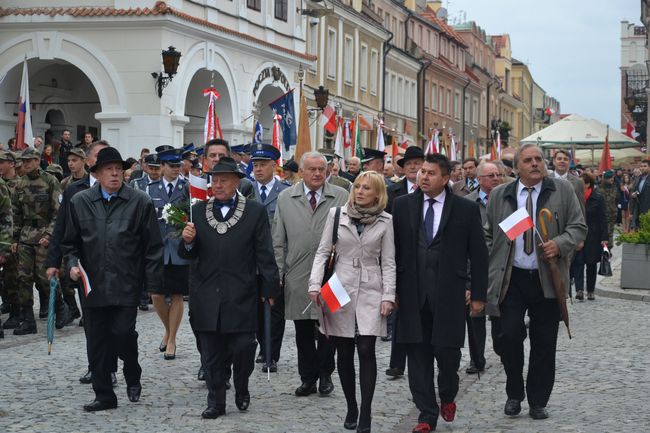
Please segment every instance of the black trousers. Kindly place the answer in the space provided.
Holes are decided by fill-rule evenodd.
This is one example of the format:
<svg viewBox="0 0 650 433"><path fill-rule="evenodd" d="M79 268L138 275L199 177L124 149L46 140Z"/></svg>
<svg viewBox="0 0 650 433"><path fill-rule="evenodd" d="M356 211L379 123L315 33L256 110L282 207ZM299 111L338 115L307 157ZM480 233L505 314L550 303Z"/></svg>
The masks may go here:
<svg viewBox="0 0 650 433"><path fill-rule="evenodd" d="M298 358L298 369L302 382L311 384L316 382L319 378L331 376L335 368L334 353L334 349L328 339L316 329L316 320L294 320L296 335L296 342Z"/></svg>
<svg viewBox="0 0 650 433"><path fill-rule="evenodd" d="M587 292L592 293L595 291L595 287L597 275L597 269L598 263L587 263L586 266L586 270Z"/></svg>
<svg viewBox="0 0 650 433"><path fill-rule="evenodd" d="M545 407L550 397L554 384L556 347L560 315L559 308L555 299L545 299L538 272L513 268L509 288L504 300L500 305L500 315L502 352L501 357L507 377L506 390L508 398L523 400L525 396L523 375L524 359L524 341L527 335L524 320L526 312L530 318L529 330L530 342L530 351L527 377L525 386L529 405Z"/></svg>
<svg viewBox="0 0 650 433"><path fill-rule="evenodd" d="M461 353L460 348L446 347L435 347L431 343L433 315L427 302L421 311L422 343L406 344L409 375L409 385L414 402L420 413L418 421L427 423L434 427L436 426L439 413L434 380L434 357L438 367L437 385L441 403L450 403L454 401L459 389L459 377L457 372L460 365Z"/></svg>
<svg viewBox="0 0 650 433"><path fill-rule="evenodd" d="M123 372L127 386L134 386L139 384L142 370L138 362L138 334L135 329L137 313L137 307L115 307L84 308L84 318L90 367L92 374L92 385L98 401L109 402L118 401L113 389L110 374L114 369L117 357L124 361Z"/></svg>
<svg viewBox="0 0 650 433"><path fill-rule="evenodd" d="M198 331L201 349L201 361L206 373L206 384L208 389L207 404L211 408L225 409L226 401L226 385L227 377L226 372L232 361L233 371L233 379L236 395L238 396L248 392L249 378L254 369L254 363L256 344L254 332L246 333L223 333L217 330L212 332Z"/></svg>
<svg viewBox="0 0 650 433"><path fill-rule="evenodd" d="M466 309L466 322L468 337L468 341L471 363L475 366L480 369L484 368L486 363L485 357L486 327L486 317L483 315L476 317L471 317L469 306Z"/></svg>
<svg viewBox="0 0 650 433"><path fill-rule="evenodd" d="M389 317L392 317L392 320L389 320L389 324L392 328L391 352L390 356L389 367L392 368L397 368L404 371L406 366L406 348L404 344L398 343L396 341L397 332L397 328L399 320L399 314L398 310L394 310Z"/></svg>
<svg viewBox="0 0 650 433"><path fill-rule="evenodd" d="M275 299L275 303L271 309L271 356L274 361L278 362L280 355L285 328L285 317L284 312L285 306L283 289L282 293ZM265 335L264 328L264 304L260 300L258 307L258 328L257 337L260 347L260 354L266 361L265 354L265 348L264 339Z"/></svg>
<svg viewBox="0 0 650 433"><path fill-rule="evenodd" d="M576 291L584 291L584 269L585 265L584 260L584 254L582 250L580 251L576 251L570 266L570 277L573 278L574 283Z"/></svg>

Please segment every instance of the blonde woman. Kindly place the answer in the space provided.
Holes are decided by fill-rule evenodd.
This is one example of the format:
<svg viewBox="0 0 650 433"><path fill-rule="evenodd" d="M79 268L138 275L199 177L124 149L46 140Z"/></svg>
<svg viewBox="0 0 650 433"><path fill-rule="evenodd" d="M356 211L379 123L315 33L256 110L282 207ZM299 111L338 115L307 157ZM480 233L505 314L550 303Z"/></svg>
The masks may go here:
<svg viewBox="0 0 650 433"><path fill-rule="evenodd" d="M384 211L387 203L387 193L383 176L373 171L362 173L356 178L347 204L341 208L338 230L336 274L352 300L334 313L324 311L325 328L337 351L337 368L348 406L344 427L351 430L356 428L358 432L369 433L371 423L371 405L376 382L377 370L375 351L376 337L386 335L386 318L394 308L396 279L392 217ZM309 285L309 295L314 303L321 304L320 292L325 265L330 252L336 208L331 208L313 264ZM354 358L355 345L359 356L359 375L361 394L360 411L356 400Z"/></svg>

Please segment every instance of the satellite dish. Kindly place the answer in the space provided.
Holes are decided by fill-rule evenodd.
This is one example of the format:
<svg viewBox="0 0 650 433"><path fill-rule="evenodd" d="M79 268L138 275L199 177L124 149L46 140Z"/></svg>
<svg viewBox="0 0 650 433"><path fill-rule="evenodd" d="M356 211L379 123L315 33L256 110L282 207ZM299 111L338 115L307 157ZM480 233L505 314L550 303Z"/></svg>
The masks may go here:
<svg viewBox="0 0 650 433"><path fill-rule="evenodd" d="M436 13L437 18L441 19L442 20L446 20L448 16L448 12L446 8L442 7L438 9L438 10Z"/></svg>

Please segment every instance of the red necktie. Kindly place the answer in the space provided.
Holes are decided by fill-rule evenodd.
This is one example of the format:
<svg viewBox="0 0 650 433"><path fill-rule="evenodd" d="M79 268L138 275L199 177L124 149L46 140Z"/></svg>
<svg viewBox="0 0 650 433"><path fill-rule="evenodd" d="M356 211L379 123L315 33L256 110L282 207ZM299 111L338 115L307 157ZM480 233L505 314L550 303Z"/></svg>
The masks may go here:
<svg viewBox="0 0 650 433"><path fill-rule="evenodd" d="M310 205L313 212L316 208L317 204L316 196L316 192L314 191L310 191L309 193L311 196L309 200Z"/></svg>

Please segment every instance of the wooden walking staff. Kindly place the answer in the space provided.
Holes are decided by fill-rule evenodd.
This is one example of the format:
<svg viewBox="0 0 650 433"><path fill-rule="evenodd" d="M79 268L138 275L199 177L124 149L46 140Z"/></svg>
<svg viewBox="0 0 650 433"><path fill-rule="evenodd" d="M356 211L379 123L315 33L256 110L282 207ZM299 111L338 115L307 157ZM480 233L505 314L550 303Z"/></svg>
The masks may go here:
<svg viewBox="0 0 650 433"><path fill-rule="evenodd" d="M569 325L569 320L568 311L566 303L566 288L559 268L557 264L557 258L554 257L547 260L551 274L552 282L556 298L561 314L562 319L567 329L570 340L572 337ZM543 207L538 214L538 218L542 234L542 242L548 242L548 235L547 224L551 223L553 219L553 215L549 209Z"/></svg>

